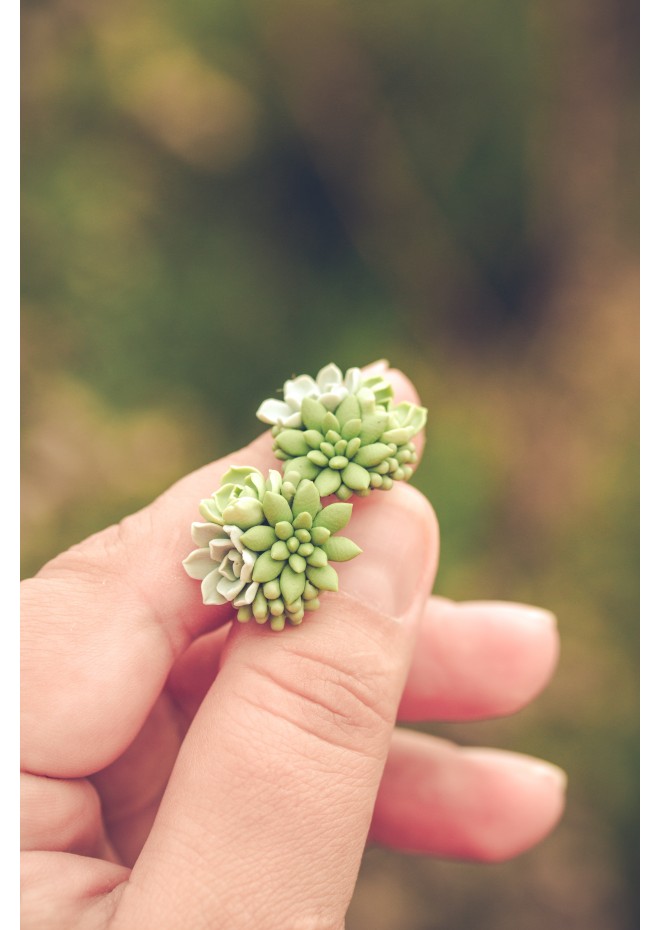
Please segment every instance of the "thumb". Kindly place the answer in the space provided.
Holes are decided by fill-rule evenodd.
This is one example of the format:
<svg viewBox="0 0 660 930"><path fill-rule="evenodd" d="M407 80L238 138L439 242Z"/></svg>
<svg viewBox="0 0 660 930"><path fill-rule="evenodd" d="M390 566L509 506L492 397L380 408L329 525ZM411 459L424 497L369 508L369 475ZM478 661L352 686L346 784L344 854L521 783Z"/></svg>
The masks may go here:
<svg viewBox="0 0 660 930"><path fill-rule="evenodd" d="M401 484L386 494L374 494L355 505L350 534L364 550L359 559L342 567L342 593L325 595L313 620L275 635L256 624L235 625L223 656L223 664L186 737L152 831L123 894L116 917L117 927L200 928L340 928L352 895L415 638L417 624L436 574L437 528L433 511L421 493Z"/></svg>

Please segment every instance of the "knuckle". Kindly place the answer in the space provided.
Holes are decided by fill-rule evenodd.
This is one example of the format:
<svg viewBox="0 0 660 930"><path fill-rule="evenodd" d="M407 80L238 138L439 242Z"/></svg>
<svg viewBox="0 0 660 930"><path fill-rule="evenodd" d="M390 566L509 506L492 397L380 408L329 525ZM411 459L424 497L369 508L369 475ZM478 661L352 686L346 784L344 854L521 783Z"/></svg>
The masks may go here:
<svg viewBox="0 0 660 930"><path fill-rule="evenodd" d="M356 662L344 667L328 658L297 651L278 657L277 665L252 664L245 678L250 701L280 722L306 734L309 738L343 750L348 750L364 755L379 755L395 720L396 702L388 669L381 663L371 663L371 668L365 671L365 661Z"/></svg>

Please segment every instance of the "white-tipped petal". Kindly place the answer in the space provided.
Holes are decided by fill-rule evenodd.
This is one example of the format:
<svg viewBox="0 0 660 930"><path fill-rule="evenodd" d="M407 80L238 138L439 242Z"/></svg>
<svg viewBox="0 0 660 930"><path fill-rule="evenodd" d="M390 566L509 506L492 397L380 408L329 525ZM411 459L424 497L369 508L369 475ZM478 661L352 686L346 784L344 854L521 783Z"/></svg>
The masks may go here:
<svg viewBox="0 0 660 930"><path fill-rule="evenodd" d="M254 600L260 586L258 582L254 582L246 587L234 601L234 606L238 607L250 605Z"/></svg>
<svg viewBox="0 0 660 930"><path fill-rule="evenodd" d="M227 598L218 591L217 586L221 576L216 568L203 579L201 586L204 605L217 605L227 603Z"/></svg>
<svg viewBox="0 0 660 930"><path fill-rule="evenodd" d="M234 525L226 525L224 528L228 533L234 548L240 552L242 552L244 548L240 538L245 531Z"/></svg>
<svg viewBox="0 0 660 930"><path fill-rule="evenodd" d="M337 408L343 399L347 396L348 392L346 388L342 385L333 385L330 390L320 395L319 400L327 410L333 411Z"/></svg>
<svg viewBox="0 0 660 930"><path fill-rule="evenodd" d="M269 490L276 494L280 493L283 481L281 473L275 470L271 469L268 474L269 474L267 485L267 490Z"/></svg>
<svg viewBox="0 0 660 930"><path fill-rule="evenodd" d="M319 393L319 387L312 377L308 375L302 375L294 379L286 381L284 385L284 401L290 407L292 411L300 411L302 403L306 396L317 397Z"/></svg>
<svg viewBox="0 0 660 930"><path fill-rule="evenodd" d="M344 379L344 385L349 393L357 394L362 382L362 373L360 368L354 367L347 370Z"/></svg>
<svg viewBox="0 0 660 930"><path fill-rule="evenodd" d="M243 563L240 572L240 577L243 582L246 583L250 582L252 578L252 573L257 556L255 553L248 549L244 549L243 556Z"/></svg>
<svg viewBox="0 0 660 930"><path fill-rule="evenodd" d="M218 524L197 522L193 522L191 528L191 533L193 541L200 547L208 547L211 541L223 535L223 531Z"/></svg>
<svg viewBox="0 0 660 930"><path fill-rule="evenodd" d="M282 421L282 426L289 428L299 428L302 424L302 418L300 412L292 412L291 415Z"/></svg>
<svg viewBox="0 0 660 930"><path fill-rule="evenodd" d="M225 557L228 551L234 548L232 541L225 536L212 540L209 544L209 550L211 558L220 563Z"/></svg>
<svg viewBox="0 0 660 930"><path fill-rule="evenodd" d="M262 402L256 414L257 418L264 422L272 425L284 423L287 418L291 416L291 408L283 401L274 398L270 398Z"/></svg>
<svg viewBox="0 0 660 930"><path fill-rule="evenodd" d="M187 573L191 578L201 581L210 572L217 568L217 563L210 557L209 548L201 548L193 551L189 555L182 563Z"/></svg>
<svg viewBox="0 0 660 930"><path fill-rule="evenodd" d="M223 577L220 577L217 585L217 589L220 594L225 597L227 601L233 601L236 596L243 590L244 584L240 579L231 579Z"/></svg>
<svg viewBox="0 0 660 930"><path fill-rule="evenodd" d="M316 380L319 389L321 393L325 393L329 391L336 385L341 385L343 378L342 373L336 364L330 363L319 371Z"/></svg>
<svg viewBox="0 0 660 930"><path fill-rule="evenodd" d="M231 559L231 555L236 550L233 550L227 554L219 565L218 570L220 577L224 578L231 581L235 581L237 578L237 574L234 570L234 565Z"/></svg>

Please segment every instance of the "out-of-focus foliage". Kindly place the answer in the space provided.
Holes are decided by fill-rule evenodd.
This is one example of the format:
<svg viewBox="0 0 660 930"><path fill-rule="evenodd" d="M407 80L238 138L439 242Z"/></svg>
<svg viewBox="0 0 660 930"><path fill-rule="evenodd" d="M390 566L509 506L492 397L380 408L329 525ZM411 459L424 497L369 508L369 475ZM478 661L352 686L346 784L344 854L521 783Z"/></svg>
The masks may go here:
<svg viewBox="0 0 660 930"><path fill-rule="evenodd" d="M451 597L525 599L557 610L563 639L561 668L547 693L514 720L433 728L465 743L489 743L545 756L566 767L571 782L563 825L541 847L514 862L485 868L407 858L384 851L368 852L348 924L351 930L512 930L622 930L636 925L637 811L637 320L636 29L633 6L621 0L411 0L407 4L380 0L243 0L33 0L24 3L24 571L29 575L54 553L146 502L184 472L256 435L255 406L288 376L334 360L343 367L385 357L411 375L430 410L427 451L415 481L433 501L443 529L443 558L436 589Z"/></svg>

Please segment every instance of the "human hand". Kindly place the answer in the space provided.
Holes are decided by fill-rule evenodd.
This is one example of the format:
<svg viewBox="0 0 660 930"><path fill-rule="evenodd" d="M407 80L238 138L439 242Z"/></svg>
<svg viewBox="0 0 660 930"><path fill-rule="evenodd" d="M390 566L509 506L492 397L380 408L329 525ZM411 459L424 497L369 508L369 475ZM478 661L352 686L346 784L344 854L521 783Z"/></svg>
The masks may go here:
<svg viewBox="0 0 660 930"><path fill-rule="evenodd" d="M535 844L554 826L563 808L563 774L552 765L509 752L458 747L446 741L393 727L396 720L467 720L512 713L528 702L547 682L556 661L558 642L553 617L544 611L507 603L456 604L429 595L436 575L438 539L434 513L421 494L406 484L356 500L349 534L365 551L340 569L341 593L325 595L318 611L298 626L277 634L251 623L230 625L231 607L203 607L198 586L180 566L190 549L189 526L197 505L232 462L266 468L272 463L270 435L266 433L244 450L185 477L147 508L64 553L23 584L22 765L23 927L28 930L249 928L253 930L332 930L342 927L367 837L401 850L490 862L511 857ZM416 399L408 381L391 371L399 399Z"/></svg>

